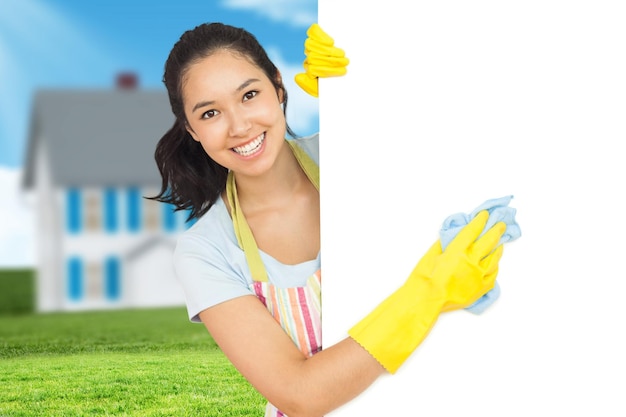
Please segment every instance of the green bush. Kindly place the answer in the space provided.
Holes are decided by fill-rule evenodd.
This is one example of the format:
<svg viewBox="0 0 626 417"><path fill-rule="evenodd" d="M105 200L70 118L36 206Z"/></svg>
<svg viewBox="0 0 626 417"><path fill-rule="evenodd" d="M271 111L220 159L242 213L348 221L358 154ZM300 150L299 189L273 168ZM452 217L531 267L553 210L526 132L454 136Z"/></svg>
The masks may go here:
<svg viewBox="0 0 626 417"><path fill-rule="evenodd" d="M35 272L31 269L0 269L0 314L19 314L32 313L34 310L34 302Z"/></svg>

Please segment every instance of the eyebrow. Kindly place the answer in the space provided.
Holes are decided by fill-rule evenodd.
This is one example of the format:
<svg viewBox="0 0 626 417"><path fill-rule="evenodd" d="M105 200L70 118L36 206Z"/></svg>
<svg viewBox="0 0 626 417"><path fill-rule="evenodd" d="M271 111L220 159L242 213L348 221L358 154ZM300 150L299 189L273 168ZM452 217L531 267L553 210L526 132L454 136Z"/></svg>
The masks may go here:
<svg viewBox="0 0 626 417"><path fill-rule="evenodd" d="M238 87L238 88L234 91L239 92L247 87L252 83L260 81L261 80L254 78L252 78L247 80ZM215 101L202 101L204 102L199 102L193 107L192 112L192 113L199 109L200 108L205 107L211 105L215 103Z"/></svg>

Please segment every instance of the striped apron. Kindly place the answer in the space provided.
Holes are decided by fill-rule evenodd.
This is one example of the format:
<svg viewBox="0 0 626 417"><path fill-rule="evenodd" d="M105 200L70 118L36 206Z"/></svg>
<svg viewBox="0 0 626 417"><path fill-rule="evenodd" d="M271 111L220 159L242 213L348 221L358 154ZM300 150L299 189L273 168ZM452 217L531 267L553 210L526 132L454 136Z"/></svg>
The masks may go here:
<svg viewBox="0 0 626 417"><path fill-rule="evenodd" d="M244 251L252 276L251 289L302 352L309 357L322 350L321 333L321 271L319 270L308 278L305 286L299 287L279 288L269 283L267 273L261 259L260 254L252 233L240 208L233 173L229 172L226 189L235 231L239 245ZM315 187L319 190L319 168L311 158L293 141L286 140L300 165ZM268 402L265 413L265 417L281 417L286 415Z"/></svg>

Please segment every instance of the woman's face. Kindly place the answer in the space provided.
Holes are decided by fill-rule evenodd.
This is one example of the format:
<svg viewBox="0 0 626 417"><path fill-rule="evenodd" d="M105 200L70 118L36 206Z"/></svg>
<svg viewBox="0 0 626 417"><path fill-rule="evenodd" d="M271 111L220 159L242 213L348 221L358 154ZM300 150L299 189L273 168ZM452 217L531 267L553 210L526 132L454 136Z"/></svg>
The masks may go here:
<svg viewBox="0 0 626 417"><path fill-rule="evenodd" d="M281 107L282 91L278 94L272 83L262 70L243 57L226 50L220 50L190 66L185 75L182 86L184 109L188 124L187 128L193 139L201 143L205 151L214 161L236 173L253 176L261 174L270 168L276 159L283 144L286 131L286 121Z"/></svg>

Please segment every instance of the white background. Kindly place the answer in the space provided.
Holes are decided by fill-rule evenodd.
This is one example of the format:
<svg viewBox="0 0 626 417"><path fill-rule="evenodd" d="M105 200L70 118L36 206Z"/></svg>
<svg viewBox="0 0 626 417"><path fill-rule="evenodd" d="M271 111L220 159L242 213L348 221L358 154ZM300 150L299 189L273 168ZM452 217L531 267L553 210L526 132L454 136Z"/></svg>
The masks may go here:
<svg viewBox="0 0 626 417"><path fill-rule="evenodd" d="M402 283L414 265L435 239L444 217L457 212L469 212L487 199L512 194L523 237L505 247L498 280L502 290L501 298L479 317L463 310L442 316L428 338L395 375L383 377L357 399L331 414L335 416L379 415L468 416L626 415L626 331L626 242L624 182L626 173L626 7L620 1L454 1L436 2L319 0L319 23L351 59L347 76L320 81L324 346L328 346L345 337L347 330Z"/></svg>

